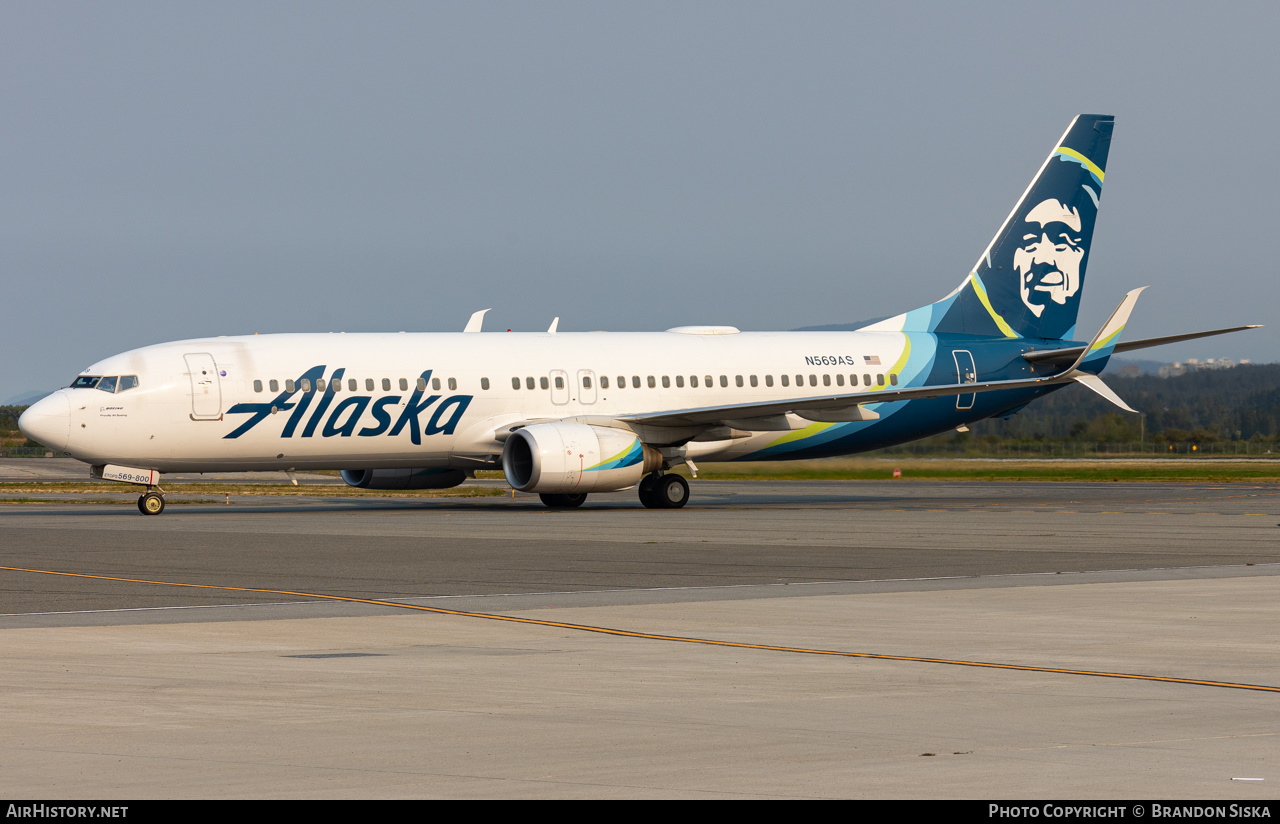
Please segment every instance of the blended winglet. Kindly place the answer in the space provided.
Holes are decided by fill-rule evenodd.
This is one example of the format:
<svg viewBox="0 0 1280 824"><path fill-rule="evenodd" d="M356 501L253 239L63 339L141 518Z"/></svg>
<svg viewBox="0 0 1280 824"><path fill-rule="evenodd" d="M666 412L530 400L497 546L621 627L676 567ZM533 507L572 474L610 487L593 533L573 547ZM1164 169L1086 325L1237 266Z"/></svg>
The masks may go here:
<svg viewBox="0 0 1280 824"><path fill-rule="evenodd" d="M491 309L485 309L473 313L469 319L463 331L465 333L477 333L481 332L484 318L487 312L491 311Z"/></svg>
<svg viewBox="0 0 1280 824"><path fill-rule="evenodd" d="M1141 292L1148 288L1144 286L1128 292L1124 298L1068 371L1081 370L1095 375L1104 368L1115 347Z"/></svg>

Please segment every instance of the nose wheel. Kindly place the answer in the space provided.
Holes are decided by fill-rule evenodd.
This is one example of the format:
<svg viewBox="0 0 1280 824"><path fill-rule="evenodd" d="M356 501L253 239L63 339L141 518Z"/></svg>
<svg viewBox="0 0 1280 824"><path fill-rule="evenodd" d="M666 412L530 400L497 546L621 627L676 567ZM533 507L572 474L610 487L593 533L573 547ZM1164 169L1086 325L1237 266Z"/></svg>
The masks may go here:
<svg viewBox="0 0 1280 824"><path fill-rule="evenodd" d="M138 498L138 508L141 513L145 515L159 515L164 511L165 505L164 497L159 491L149 490Z"/></svg>
<svg viewBox="0 0 1280 824"><path fill-rule="evenodd" d="M656 508L677 509L682 507L688 502L690 495L689 485L682 476L675 474L654 474L647 475L640 483L638 492L641 503L647 508Z"/></svg>

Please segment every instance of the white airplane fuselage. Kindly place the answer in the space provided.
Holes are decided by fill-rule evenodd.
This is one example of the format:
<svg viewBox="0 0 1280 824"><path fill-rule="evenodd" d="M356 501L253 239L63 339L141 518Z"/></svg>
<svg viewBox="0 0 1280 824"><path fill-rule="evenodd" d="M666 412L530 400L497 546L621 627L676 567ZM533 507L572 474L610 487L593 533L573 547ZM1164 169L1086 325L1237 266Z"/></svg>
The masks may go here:
<svg viewBox="0 0 1280 824"><path fill-rule="evenodd" d="M143 347L99 361L81 374L93 376L137 376L136 387L108 393L96 388L66 388L41 403L47 406L67 403L66 438L44 434L45 443L89 464L116 464L167 472L321 468L476 467L500 457L504 444L494 436L512 424L573 418L615 419L638 413L751 403L852 391L851 383L870 392L924 377L907 363L907 335L900 333L738 333L692 334L670 333L290 334L198 339ZM792 415L788 429L684 445L688 457L716 461L747 455L815 424Z"/></svg>

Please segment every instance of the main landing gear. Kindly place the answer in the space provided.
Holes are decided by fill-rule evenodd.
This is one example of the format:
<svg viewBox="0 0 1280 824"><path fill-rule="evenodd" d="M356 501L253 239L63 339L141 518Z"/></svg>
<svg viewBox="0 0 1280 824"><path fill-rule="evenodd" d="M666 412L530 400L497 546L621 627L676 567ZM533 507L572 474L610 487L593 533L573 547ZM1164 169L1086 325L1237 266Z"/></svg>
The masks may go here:
<svg viewBox="0 0 1280 824"><path fill-rule="evenodd" d="M658 508L677 509L683 507L689 499L690 495L689 485L682 476L673 473L665 474L655 472L645 477L641 482L638 489L639 499L646 508Z"/></svg>
<svg viewBox="0 0 1280 824"><path fill-rule="evenodd" d="M158 487L148 487L147 491L139 497L137 506L140 512L145 515L159 515L164 511L165 505L163 494Z"/></svg>

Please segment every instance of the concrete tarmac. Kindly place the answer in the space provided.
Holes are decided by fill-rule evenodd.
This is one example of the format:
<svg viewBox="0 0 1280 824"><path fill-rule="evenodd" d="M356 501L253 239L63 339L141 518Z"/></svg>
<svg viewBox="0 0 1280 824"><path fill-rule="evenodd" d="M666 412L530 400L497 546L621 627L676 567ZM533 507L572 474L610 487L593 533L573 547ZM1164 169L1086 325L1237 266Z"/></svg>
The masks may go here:
<svg viewBox="0 0 1280 824"><path fill-rule="evenodd" d="M1280 692L1190 682L1279 687L1280 487L1269 485L794 483L695 483L693 504L675 513L643 511L630 494L592 497L582 510L552 513L529 498L435 499L243 498L230 504L172 505L160 518L143 518L129 504L11 504L0 507L0 566L38 571L0 570L0 785L10 797L654 797L1269 798L1275 795ZM409 609L418 606L535 620L521 623ZM386 601L387 605L319 600L306 594ZM1082 671L1182 679L1178 682L1108 677ZM61 576L54 571L156 582ZM701 640L788 649L697 644Z"/></svg>

